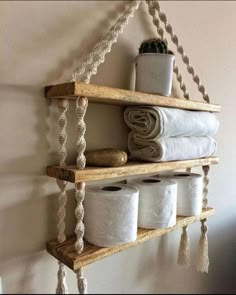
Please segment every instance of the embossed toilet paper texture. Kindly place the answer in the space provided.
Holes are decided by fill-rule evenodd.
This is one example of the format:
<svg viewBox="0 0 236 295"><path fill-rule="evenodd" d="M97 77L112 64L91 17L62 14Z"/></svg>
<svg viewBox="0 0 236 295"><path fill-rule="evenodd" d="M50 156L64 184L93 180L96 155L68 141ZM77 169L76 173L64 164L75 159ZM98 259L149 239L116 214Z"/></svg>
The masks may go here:
<svg viewBox="0 0 236 295"><path fill-rule="evenodd" d="M163 179L159 180L156 178L151 177L147 177L143 178L128 180L128 184L129 183L135 186L139 189L139 207L138 222L138 226L144 228L167 228L172 226L176 224L176 215L177 193L177 184L172 181ZM144 182L149 181L151 182Z"/></svg>

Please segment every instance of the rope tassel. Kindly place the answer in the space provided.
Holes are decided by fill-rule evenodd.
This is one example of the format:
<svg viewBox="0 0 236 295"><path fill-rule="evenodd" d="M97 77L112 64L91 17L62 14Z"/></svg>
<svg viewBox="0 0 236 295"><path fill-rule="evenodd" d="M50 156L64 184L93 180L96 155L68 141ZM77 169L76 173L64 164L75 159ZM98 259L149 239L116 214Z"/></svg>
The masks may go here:
<svg viewBox="0 0 236 295"><path fill-rule="evenodd" d="M197 254L196 267L197 271L203 273L208 273L209 264L208 247L207 231L208 229L206 224L204 223L208 220L204 219L202 220L201 221L202 225L201 226L201 236L199 241Z"/></svg>
<svg viewBox="0 0 236 295"><path fill-rule="evenodd" d="M178 265L185 266L189 266L190 262L190 241L187 230L187 226L183 227L181 236L179 248L178 255Z"/></svg>

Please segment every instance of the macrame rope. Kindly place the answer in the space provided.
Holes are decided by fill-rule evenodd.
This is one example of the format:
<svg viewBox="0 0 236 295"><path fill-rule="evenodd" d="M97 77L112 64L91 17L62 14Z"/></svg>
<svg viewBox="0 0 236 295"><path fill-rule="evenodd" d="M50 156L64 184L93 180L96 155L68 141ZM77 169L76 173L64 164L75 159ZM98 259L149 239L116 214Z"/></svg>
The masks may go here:
<svg viewBox="0 0 236 295"><path fill-rule="evenodd" d="M111 48L114 43L116 43L119 36L123 31L124 27L128 24L129 18L132 17L136 9L139 7L140 1L133 1L130 6L126 9L124 13L118 20L111 30L105 38L104 43L104 47L101 46L101 50L95 57L92 64L88 66L88 68L85 74L82 78L82 81L90 80L91 76L96 74L97 73L97 69L100 64L104 62L106 54L111 51Z"/></svg>
<svg viewBox="0 0 236 295"><path fill-rule="evenodd" d="M199 92L202 94L204 100L208 103L210 103L210 100L208 95L205 90L205 88L202 84L198 75L195 74L195 71L193 67L190 63L189 57L185 54L183 47L180 45L179 40L177 36L174 32L172 27L168 22L168 20L166 14L161 11L160 6L158 1L155 0L151 2L153 2L153 6L156 10L162 23L164 24L166 32L170 35L172 41L176 46L177 50L180 54L185 65L186 65L188 73L192 75L193 81L197 84Z"/></svg>
<svg viewBox="0 0 236 295"><path fill-rule="evenodd" d="M66 131L67 122L66 113L68 109L69 105L68 100L58 100L58 107L60 112L59 121L60 130L59 139L60 148L58 153L59 157L59 165L63 167L66 163L67 152L66 149L67 134ZM66 239L65 232L65 220L66 212L65 208L67 200L66 188L68 183L64 181L57 179L57 184L60 190L58 198L59 206L57 215L58 217L58 225L57 223L58 236L57 238L59 243L63 243ZM56 294L68 294L68 291L66 283L66 274L65 265L59 261L59 269L57 274L58 282L56 290Z"/></svg>
<svg viewBox="0 0 236 295"><path fill-rule="evenodd" d="M148 4L148 9L149 13L152 17L154 26L157 28L157 32L160 36L163 41L168 45L168 42L166 38L164 38L164 31L160 25L159 17L158 19L156 16L156 10L153 1L146 0L147 6ZM183 93L184 98L188 100L189 100L189 95L187 92L186 86L184 82L183 81L182 75L181 75L178 67L175 62L173 71L176 75L177 80Z"/></svg>
<svg viewBox="0 0 236 295"><path fill-rule="evenodd" d="M76 276L77 274L77 284L79 292L79 294L87 294L87 281L83 276L83 269L81 268L77 271Z"/></svg>
<svg viewBox="0 0 236 295"><path fill-rule="evenodd" d="M188 227L187 225L182 228L182 232L179 246L178 255L178 259L177 261L178 265L183 266L189 266L190 264L190 237L189 239L187 228ZM191 168L186 168L186 172L190 173L191 172Z"/></svg>
<svg viewBox="0 0 236 295"><path fill-rule="evenodd" d="M82 81L90 80L92 75L96 74L97 68L100 64L104 62L104 60L106 53L110 52L113 43L117 42L118 36L122 33L125 26L128 22L130 18L138 8L141 1L132 1L128 8L127 8L123 14L111 28L102 40L96 44L92 50L86 57L82 63L69 78L68 80L71 81L81 80ZM86 74L82 77L80 76L86 72Z"/></svg>
<svg viewBox="0 0 236 295"><path fill-rule="evenodd" d="M76 127L78 136L76 147L77 147L77 156L76 163L77 169L81 170L85 168L86 163L86 159L84 155L84 152L86 148L86 142L84 137L86 129L86 125L84 119L87 108L88 102L87 98L83 97L78 97L76 101L76 107L77 123ZM75 185L75 196L77 203L75 211L75 215L77 219L77 223L75 228L75 232L77 237L75 245L75 249L79 255L83 250L83 246L84 226L83 221L84 213L83 202L85 194L85 182L80 183Z"/></svg>
<svg viewBox="0 0 236 295"><path fill-rule="evenodd" d="M58 234L58 238L57 238L59 243L63 243L66 239L65 232L65 220L66 212L65 208L67 200L66 188L68 183L64 181L58 179L56 180L59 188L60 188L60 192L58 200L59 202L59 207L57 215L58 217L58 222L57 226Z"/></svg>
<svg viewBox="0 0 236 295"><path fill-rule="evenodd" d="M84 119L86 112L88 104L87 98L83 97L78 97L76 100L76 108L77 122L76 126L77 132L78 137L76 146L77 150L77 156L76 163L77 169L84 169L86 164L86 159L84 155L84 152L86 148L86 142L84 137L86 129L86 125ZM75 249L78 255L83 251L84 245L83 241L84 233L84 222L83 224L84 212L83 202L85 195L85 182L80 182L82 183L75 184L75 196L77 204L75 210L75 215L77 220L75 228L76 240L75 245ZM82 268L77 271L77 282L79 294L87 294L87 282L83 275L83 270Z"/></svg>
<svg viewBox="0 0 236 295"><path fill-rule="evenodd" d="M76 184L76 188L75 195L77 203L77 205L75 211L75 215L77 219L77 221L75 229L76 236L75 249L78 255L79 254L83 252L84 246L83 238L84 234L84 225L83 221L84 215L84 210L83 203L85 195L85 182L81 182L81 183ZM77 282L79 293L80 294L87 294L87 281L83 276L83 268L80 268L77 272Z"/></svg>
<svg viewBox="0 0 236 295"><path fill-rule="evenodd" d="M208 244L207 231L208 229L206 224L207 220L208 219L204 219L200 222L202 223L201 228L201 235L200 237L197 251L196 266L197 271L201 272L202 273L208 273L209 265ZM207 208L208 204L208 195L209 175L208 177L210 166L206 165L202 167L204 173L203 184L203 203L202 205L203 209Z"/></svg>
<svg viewBox="0 0 236 295"><path fill-rule="evenodd" d="M207 208L208 204L208 189L209 181L209 177L208 173L209 175L210 166L208 165L202 167L204 173L203 184L203 206L201 207L206 208Z"/></svg>
<svg viewBox="0 0 236 295"><path fill-rule="evenodd" d="M60 148L58 153L59 157L59 165L64 167L66 159L67 155L66 145L67 139L67 134L66 130L67 122L66 113L68 109L69 105L69 104L68 100L64 100L66 99L62 100L59 100L58 103L58 107L60 111L59 122L60 132L59 136L59 140Z"/></svg>
<svg viewBox="0 0 236 295"><path fill-rule="evenodd" d="M86 125L84 119L86 113L88 102L87 98L83 97L78 97L76 100L76 111L77 121L76 125L77 133L77 139L76 148L77 152L76 165L78 169L84 169L84 168L86 164L86 158L85 160L84 152L86 148L86 142L84 137L86 130Z"/></svg>
<svg viewBox="0 0 236 295"><path fill-rule="evenodd" d="M68 291L66 283L66 274L65 265L59 261L58 260L59 269L57 275L58 282L56 290L56 294L68 294Z"/></svg>
<svg viewBox="0 0 236 295"><path fill-rule="evenodd" d="M83 251L84 245L83 241L84 231L84 226L83 222L84 214L83 202L85 194L85 182L81 182L81 183L76 184L76 190L75 195L77 203L77 205L75 211L75 215L77 219L77 223L75 228L75 232L77 237L75 244L75 248L77 253L79 254Z"/></svg>
<svg viewBox="0 0 236 295"><path fill-rule="evenodd" d="M69 77L68 81L73 81L80 79L82 82L89 83L91 76L96 74L99 65L104 62L106 53L110 52L113 43L117 42L119 34L123 32L124 27L128 22L129 18L133 16L135 10L139 7L140 1L133 1L116 23L105 36L106 37L95 46L90 54L88 54L83 63L77 69L74 74ZM76 163L78 169L84 169L86 162L84 152L86 148L86 143L84 136L86 130L86 126L84 121L84 117L86 113L88 103L86 97L78 97L76 101L77 129L78 138L76 146L77 148L77 156ZM77 220L75 231L77 237L76 239L75 248L78 254L83 251L84 243L83 245L84 227L83 221L84 213L83 202L85 194L85 183L76 184L75 195L77 202L75 213ZM83 278L83 269L81 268L77 273L78 288L81 295L87 293L87 283L85 278Z"/></svg>

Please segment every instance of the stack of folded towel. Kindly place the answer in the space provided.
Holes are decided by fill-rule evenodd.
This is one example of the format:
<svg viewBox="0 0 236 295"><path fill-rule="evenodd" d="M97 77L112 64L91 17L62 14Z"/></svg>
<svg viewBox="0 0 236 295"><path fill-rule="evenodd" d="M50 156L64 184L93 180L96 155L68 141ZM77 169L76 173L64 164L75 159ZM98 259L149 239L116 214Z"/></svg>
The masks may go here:
<svg viewBox="0 0 236 295"><path fill-rule="evenodd" d="M191 111L179 109L153 106L131 106L126 108L124 115L125 122L131 130L128 137L128 147L131 159L136 159L154 162L165 161L182 160L207 157L213 155L216 150L216 142L211 136L217 132L219 126L219 122L217 118L213 113L201 111Z"/></svg>

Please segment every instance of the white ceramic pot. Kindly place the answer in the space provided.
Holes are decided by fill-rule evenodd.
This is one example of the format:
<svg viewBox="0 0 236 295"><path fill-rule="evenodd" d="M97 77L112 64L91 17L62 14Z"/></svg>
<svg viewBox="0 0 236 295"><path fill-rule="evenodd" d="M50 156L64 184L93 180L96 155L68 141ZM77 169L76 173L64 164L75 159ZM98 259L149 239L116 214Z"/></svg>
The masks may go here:
<svg viewBox="0 0 236 295"><path fill-rule="evenodd" d="M136 58L136 77L135 90L139 92L143 92L163 95L164 96L170 96L171 92L173 72L173 68L175 59L175 56L171 54L149 53L139 54Z"/></svg>

